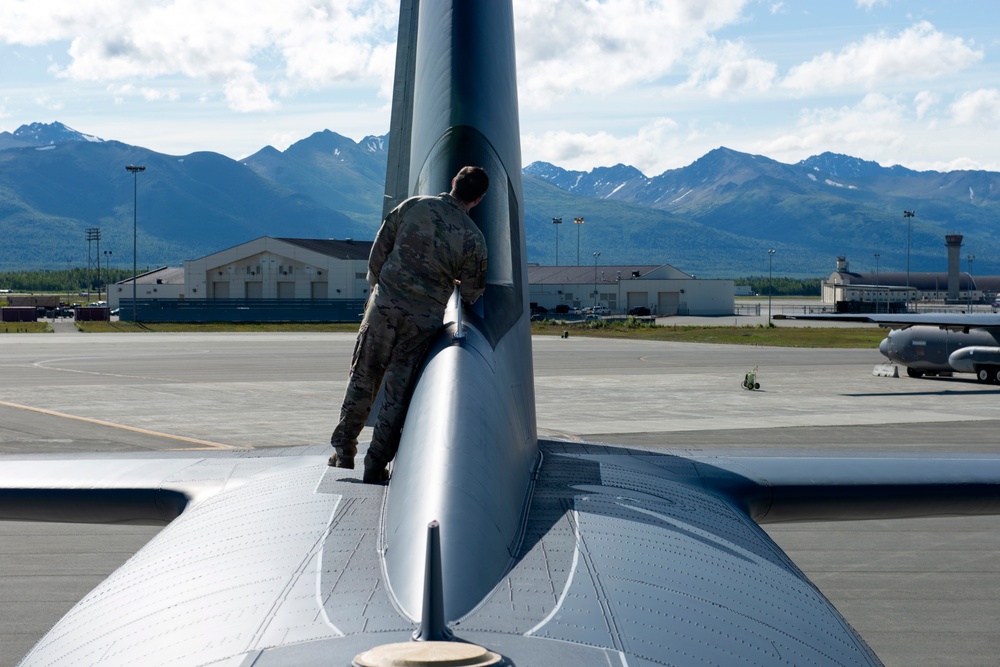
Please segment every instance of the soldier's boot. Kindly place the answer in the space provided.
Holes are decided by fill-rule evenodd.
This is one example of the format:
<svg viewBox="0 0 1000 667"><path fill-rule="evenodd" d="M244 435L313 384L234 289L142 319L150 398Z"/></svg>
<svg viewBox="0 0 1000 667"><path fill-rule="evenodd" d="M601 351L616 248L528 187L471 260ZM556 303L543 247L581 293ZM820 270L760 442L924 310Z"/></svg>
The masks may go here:
<svg viewBox="0 0 1000 667"><path fill-rule="evenodd" d="M372 457L370 451L365 457L365 471L363 477L363 482L370 484L384 484L388 482L390 476L388 471L387 464Z"/></svg>
<svg viewBox="0 0 1000 667"><path fill-rule="evenodd" d="M354 469L355 465L355 457L357 449L356 442L352 444L348 443L338 444L334 444L335 452L329 459L328 466L348 469Z"/></svg>

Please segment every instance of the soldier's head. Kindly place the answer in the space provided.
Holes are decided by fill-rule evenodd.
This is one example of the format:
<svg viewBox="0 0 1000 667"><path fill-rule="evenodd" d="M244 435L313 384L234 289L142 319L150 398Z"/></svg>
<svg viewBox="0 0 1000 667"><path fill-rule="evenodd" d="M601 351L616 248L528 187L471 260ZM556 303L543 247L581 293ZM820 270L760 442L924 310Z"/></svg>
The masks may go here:
<svg viewBox="0 0 1000 667"><path fill-rule="evenodd" d="M466 205L467 209L470 209L479 203L489 187L489 177L481 167L473 166L464 166L455 176L452 181L451 195Z"/></svg>

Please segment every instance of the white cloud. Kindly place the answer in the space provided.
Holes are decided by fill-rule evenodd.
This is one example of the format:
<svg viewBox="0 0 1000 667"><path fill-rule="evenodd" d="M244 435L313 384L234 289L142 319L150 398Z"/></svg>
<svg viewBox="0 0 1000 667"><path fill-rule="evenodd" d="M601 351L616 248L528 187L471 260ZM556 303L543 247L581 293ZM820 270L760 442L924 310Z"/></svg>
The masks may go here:
<svg viewBox="0 0 1000 667"><path fill-rule="evenodd" d="M673 71L684 57L702 45L713 31L738 21L748 0L606 0L599 2L588 0L523 0L514 3L521 102L533 106L544 106L572 92L605 94L640 83L654 81Z"/></svg>
<svg viewBox="0 0 1000 667"><path fill-rule="evenodd" d="M152 81L164 77L183 77L200 81L222 94L234 111L272 110L277 104L276 96L344 81L368 79L374 82L391 77L392 59L385 57L385 50L394 46L397 5L390 0L211 0L149 0L138 4L129 0L4 0L0 5L0 43L32 45L68 43L67 60L53 65L50 71L63 78L78 81ZM158 99L171 99L169 93L162 93Z"/></svg>
<svg viewBox="0 0 1000 667"><path fill-rule="evenodd" d="M889 0L856 0L856 6L869 11L873 9L874 6L878 5L889 6Z"/></svg>
<svg viewBox="0 0 1000 667"><path fill-rule="evenodd" d="M950 106L950 110L953 120L960 124L977 124L989 127L992 130L1000 119L1000 89L992 88L988 89L980 89L963 95Z"/></svg>
<svg viewBox="0 0 1000 667"><path fill-rule="evenodd" d="M793 131L780 134L774 138L755 142L753 150L780 160L795 161L823 151L841 152L868 159L875 155L883 154L904 144L909 136L904 127L907 121L909 110L895 99L879 94L869 94L853 107L813 109L803 109Z"/></svg>
<svg viewBox="0 0 1000 667"><path fill-rule="evenodd" d="M695 135L689 130L683 130L673 119L659 118L641 127L631 136L617 136L605 131L591 133L560 130L545 132L540 134L526 133L522 135L522 150L528 163L535 161L545 161L569 169L589 170L596 165L611 165L624 162L639 169L648 175L655 175L684 163L684 158L678 158L678 151L688 152L686 145Z"/></svg>
<svg viewBox="0 0 1000 667"><path fill-rule="evenodd" d="M932 108L938 104L939 98L937 94L929 91L922 91L917 93L914 99L914 104L916 112L916 116L918 120L923 119Z"/></svg>
<svg viewBox="0 0 1000 667"><path fill-rule="evenodd" d="M930 80L958 71L982 60L984 55L982 50L976 50L960 37L950 37L936 30L932 24L923 21L905 30L894 38L882 34L866 36L862 41L848 45L838 53L827 52L809 61L792 68L780 85L798 91L812 91L847 86L861 85L869 89L880 83L895 80Z"/></svg>
<svg viewBox="0 0 1000 667"><path fill-rule="evenodd" d="M743 44L732 42L725 42L704 47L696 58L690 78L681 88L701 88L714 97L725 97L744 92L763 92L771 88L777 74L777 66L773 63L750 56Z"/></svg>
<svg viewBox="0 0 1000 667"><path fill-rule="evenodd" d="M52 111L61 111L65 106L64 102L60 100L55 100L46 96L35 98L35 104L44 109Z"/></svg>

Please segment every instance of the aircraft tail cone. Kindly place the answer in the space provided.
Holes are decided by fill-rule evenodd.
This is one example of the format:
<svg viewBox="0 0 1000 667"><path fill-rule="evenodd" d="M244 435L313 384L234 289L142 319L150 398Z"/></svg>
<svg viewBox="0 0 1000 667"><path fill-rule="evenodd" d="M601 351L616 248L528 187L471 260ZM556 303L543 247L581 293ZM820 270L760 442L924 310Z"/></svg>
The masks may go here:
<svg viewBox="0 0 1000 667"><path fill-rule="evenodd" d="M422 613L420 625L413 635L414 641L451 641L454 635L445 623L443 584L441 558L440 530L439 522L435 520L428 523Z"/></svg>

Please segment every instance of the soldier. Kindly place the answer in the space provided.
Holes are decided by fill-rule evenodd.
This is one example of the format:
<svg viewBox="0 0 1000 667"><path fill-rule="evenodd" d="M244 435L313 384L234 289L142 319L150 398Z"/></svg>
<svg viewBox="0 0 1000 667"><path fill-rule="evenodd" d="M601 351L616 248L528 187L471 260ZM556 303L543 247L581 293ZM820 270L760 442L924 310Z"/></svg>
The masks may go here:
<svg viewBox="0 0 1000 667"><path fill-rule="evenodd" d="M365 483L385 483L388 479L387 463L395 456L417 367L443 323L443 313L457 284L464 303L471 304L485 291L487 250L484 237L467 213L480 202L489 185L488 175L479 167L465 166L453 177L451 191L437 196L410 197L386 215L372 247L367 278L372 288L358 335L340 419L330 441L336 452L330 457L329 466L353 469L358 435L367 420L377 391L384 381L384 402L375 423L371 444L365 458Z"/></svg>

